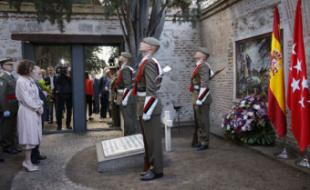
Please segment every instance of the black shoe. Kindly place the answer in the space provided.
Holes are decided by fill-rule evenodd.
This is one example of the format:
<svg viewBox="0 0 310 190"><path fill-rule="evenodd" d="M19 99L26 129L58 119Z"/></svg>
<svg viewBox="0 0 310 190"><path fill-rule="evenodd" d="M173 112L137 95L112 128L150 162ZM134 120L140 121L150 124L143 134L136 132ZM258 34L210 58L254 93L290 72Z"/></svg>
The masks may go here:
<svg viewBox="0 0 310 190"><path fill-rule="evenodd" d="M195 144L190 145L194 148L198 148L202 145L199 143Z"/></svg>
<svg viewBox="0 0 310 190"><path fill-rule="evenodd" d="M13 154L14 155L19 153L21 152L14 148L7 148L2 151L9 154Z"/></svg>
<svg viewBox="0 0 310 190"><path fill-rule="evenodd" d="M142 177L141 178L142 181L148 181L163 177L163 173L156 173L151 170L150 170L148 171L147 171L145 175Z"/></svg>
<svg viewBox="0 0 310 190"><path fill-rule="evenodd" d="M38 160L43 160L47 159L47 156L43 155L39 155Z"/></svg>
<svg viewBox="0 0 310 190"><path fill-rule="evenodd" d="M202 151L208 149L208 145L206 144L207 145L202 145L196 149L198 150L196 151Z"/></svg>
<svg viewBox="0 0 310 190"><path fill-rule="evenodd" d="M62 127L61 126L57 126L57 131L61 131L62 129Z"/></svg>
<svg viewBox="0 0 310 190"><path fill-rule="evenodd" d="M48 121L48 124L53 124L53 121Z"/></svg>
<svg viewBox="0 0 310 190"><path fill-rule="evenodd" d="M4 162L5 160L2 158L0 158L0 163Z"/></svg>
<svg viewBox="0 0 310 190"><path fill-rule="evenodd" d="M36 165L40 163L40 160L38 159L31 159L32 164L36 164Z"/></svg>
<svg viewBox="0 0 310 190"><path fill-rule="evenodd" d="M73 128L71 126L67 126L66 128L71 130Z"/></svg>

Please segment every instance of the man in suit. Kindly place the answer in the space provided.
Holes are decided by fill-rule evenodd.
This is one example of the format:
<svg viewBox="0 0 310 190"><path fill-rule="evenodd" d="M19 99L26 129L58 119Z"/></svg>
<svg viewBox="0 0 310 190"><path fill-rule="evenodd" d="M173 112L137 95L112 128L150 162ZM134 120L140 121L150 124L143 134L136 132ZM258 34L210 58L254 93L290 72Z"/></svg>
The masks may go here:
<svg viewBox="0 0 310 190"><path fill-rule="evenodd" d="M119 103L124 120L124 136L131 135L135 134L139 132L137 123L136 114L136 99L132 94L133 81L135 72L130 63L131 55L130 53L126 52L122 52L120 57L119 60L121 64L121 68L119 69L117 78L115 84L119 98L118 98L120 102Z"/></svg>
<svg viewBox="0 0 310 190"><path fill-rule="evenodd" d="M12 59L2 59L0 63L2 70L0 73L0 110L3 114L3 120L2 124L0 128L1 133L1 140L4 152L11 154L16 154L22 151L18 148L17 135L17 120L18 102L15 95L16 80L12 74L13 70L13 64Z"/></svg>
<svg viewBox="0 0 310 190"><path fill-rule="evenodd" d="M47 69L47 76L44 78L45 84L49 86L52 92L53 92L55 87L55 83L54 68L51 66L50 65ZM53 97L53 93L52 95L52 99L51 97L48 101L49 117L49 122L50 124L53 123L55 102L55 98Z"/></svg>
<svg viewBox="0 0 310 190"><path fill-rule="evenodd" d="M209 143L209 133L210 125L209 116L210 106L212 102L212 98L210 92L209 85L209 81L212 74L209 63L207 61L209 54L207 48L200 47L196 53L195 52L194 58L196 61L196 66L192 73L191 81L190 92L192 92L192 100L197 127L198 135L198 140L197 144L194 144L193 147L197 147L197 151L200 151L208 149Z"/></svg>
<svg viewBox="0 0 310 190"><path fill-rule="evenodd" d="M160 42L156 39L152 37L147 37L141 42L139 50L142 54L143 58L140 63L139 66L135 82L135 86L132 92L137 95L138 99L137 108L137 112L140 122L142 126L142 132L144 137L145 147L145 153L148 160L149 166L147 171L141 178L142 181L153 180L159 178L163 176L163 163L162 140L162 125L160 120L161 108L161 104L157 92L159 90L161 81L162 70L157 60L152 55L158 50L160 46Z"/></svg>
<svg viewBox="0 0 310 190"><path fill-rule="evenodd" d="M43 114L41 115L42 123L42 129L44 126L44 121L46 121L48 112L47 99L47 97L48 93L44 91L40 85L39 81L42 80L43 76L42 75L42 71L39 66L35 66L31 75L31 76L34 80L37 83L35 83L38 88L38 90L40 98L43 102ZM31 154L31 160L33 164L39 164L41 160L45 160L47 157L43 155L42 156L39 149L39 145L36 146L36 147L32 149Z"/></svg>

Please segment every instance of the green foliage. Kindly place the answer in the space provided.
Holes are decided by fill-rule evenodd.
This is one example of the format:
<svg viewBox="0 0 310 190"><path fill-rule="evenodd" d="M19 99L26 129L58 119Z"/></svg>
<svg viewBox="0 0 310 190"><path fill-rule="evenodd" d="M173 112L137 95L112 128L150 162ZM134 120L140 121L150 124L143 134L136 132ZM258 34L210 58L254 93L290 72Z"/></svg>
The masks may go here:
<svg viewBox="0 0 310 190"><path fill-rule="evenodd" d="M242 133L237 133L230 131L225 131L225 136L237 142L240 142L245 144L254 145L261 145L265 146L272 145L275 143L276 136L274 131L272 127L269 122L267 123L266 123L264 127L258 126L253 126L254 128L254 130Z"/></svg>
<svg viewBox="0 0 310 190"><path fill-rule="evenodd" d="M69 23L72 13L72 5L75 3L89 3L96 4L100 3L104 8L104 13L107 17L113 15L118 16L123 33L124 40L129 50L133 56L133 60L135 63L138 56L138 52L137 52L140 41L147 36L151 36L159 38L163 30L167 9L170 8L174 10L178 10L174 15L174 21L184 22L182 21L193 21L194 26L200 15L200 5L204 0L196 0L196 7L191 7L193 0L32 0L37 11L38 21L41 22L48 20L53 24L57 24L62 33L64 30L64 19ZM29 0L8 0L11 6L19 10L22 2L29 2Z"/></svg>
<svg viewBox="0 0 310 190"><path fill-rule="evenodd" d="M35 8L37 11L37 18L38 22L43 22L47 20L48 20L52 23L50 24L55 24L55 22L62 33L64 30L64 20L68 22L70 22L72 12L72 8L73 0L34 0L30 1L24 0L8 0L10 4L10 6L15 8L19 11L20 11L21 5L23 2L30 2L34 3Z"/></svg>
<svg viewBox="0 0 310 190"><path fill-rule="evenodd" d="M85 54L86 60L85 71L88 71L90 73L92 71L99 72L102 68L106 67L106 65L105 61L100 59L97 55L100 51L100 47L96 46L86 46L85 49Z"/></svg>

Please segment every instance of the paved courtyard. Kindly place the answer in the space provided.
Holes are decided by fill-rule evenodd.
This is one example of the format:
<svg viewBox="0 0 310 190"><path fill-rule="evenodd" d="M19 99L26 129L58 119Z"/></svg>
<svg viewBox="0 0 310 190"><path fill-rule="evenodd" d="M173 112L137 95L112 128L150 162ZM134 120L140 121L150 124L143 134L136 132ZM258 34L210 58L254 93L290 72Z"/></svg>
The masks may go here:
<svg viewBox="0 0 310 190"><path fill-rule="evenodd" d="M202 152L197 152L189 146L192 131L190 127L182 129L180 132L173 130L173 146L174 150L171 152L165 152L165 177L155 181L143 182L139 181L139 173L141 168L132 168L124 170L105 173L97 173L95 144L101 140L113 138L121 135L121 131L110 131L90 132L84 135L78 135L69 133L45 135L41 148L41 152L48 156L47 160L41 162L40 167L40 171L33 173L28 173L22 170L19 162L22 158L22 155L16 157L15 166L15 174L11 172L13 178L5 188L11 186L11 190L71 190L112 189L168 189L189 190L193 189L228 190L263 190L267 189L274 190L303 190L310 189L310 177L309 173L300 171L296 169L243 146L239 146L215 136L211 136L211 144L209 150Z"/></svg>

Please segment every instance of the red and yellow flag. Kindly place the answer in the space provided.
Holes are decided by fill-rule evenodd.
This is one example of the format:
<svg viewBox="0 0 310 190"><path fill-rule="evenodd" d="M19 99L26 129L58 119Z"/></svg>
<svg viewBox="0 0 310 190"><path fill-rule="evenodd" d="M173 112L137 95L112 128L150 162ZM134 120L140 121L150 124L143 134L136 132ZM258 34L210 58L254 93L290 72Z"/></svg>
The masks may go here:
<svg viewBox="0 0 310 190"><path fill-rule="evenodd" d="M268 100L268 114L271 121L276 132L279 137L284 137L287 131L286 122L286 114L285 97L284 74L283 62L282 49L280 39L280 19L279 12L277 7L275 7L274 14L274 20L272 37L271 52L271 59L269 73L269 77Z"/></svg>

